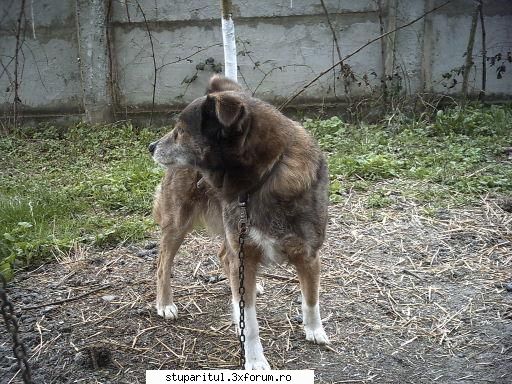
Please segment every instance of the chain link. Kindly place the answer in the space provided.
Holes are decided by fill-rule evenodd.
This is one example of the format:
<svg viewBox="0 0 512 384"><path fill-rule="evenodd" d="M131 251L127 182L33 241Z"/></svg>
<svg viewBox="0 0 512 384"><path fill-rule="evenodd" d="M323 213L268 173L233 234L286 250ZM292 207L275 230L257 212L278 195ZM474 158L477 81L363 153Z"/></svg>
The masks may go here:
<svg viewBox="0 0 512 384"><path fill-rule="evenodd" d="M239 306L239 314L240 312L239 324L240 336L239 334L240 346L240 365L242 369L245 369L245 336L244 332L245 328L245 302L244 297L245 293L244 278L244 246L245 238L248 232L247 197L239 199L240 217L238 225L239 235L239 250L238 254L239 262L239 293L240 297Z"/></svg>
<svg viewBox="0 0 512 384"><path fill-rule="evenodd" d="M32 383L30 366L26 357L26 350L19 336L19 331L17 319L14 313L14 308L12 303L8 300L6 292L6 281L3 275L0 273L0 279L1 283L0 288L0 311L4 319L7 330L12 336L13 344L13 353L17 360L19 369L25 384L30 384Z"/></svg>

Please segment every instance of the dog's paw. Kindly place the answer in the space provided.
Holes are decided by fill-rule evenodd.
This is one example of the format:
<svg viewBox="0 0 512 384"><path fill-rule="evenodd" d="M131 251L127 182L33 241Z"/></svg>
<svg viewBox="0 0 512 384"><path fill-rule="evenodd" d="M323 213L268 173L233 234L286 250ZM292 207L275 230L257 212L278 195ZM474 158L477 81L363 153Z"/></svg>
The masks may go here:
<svg viewBox="0 0 512 384"><path fill-rule="evenodd" d="M257 283L256 286L256 292L257 296L260 296L264 294L264 287L262 283Z"/></svg>
<svg viewBox="0 0 512 384"><path fill-rule="evenodd" d="M157 305L157 314L165 319L175 320L178 316L178 310L175 304L173 303L168 305L163 306Z"/></svg>
<svg viewBox="0 0 512 384"><path fill-rule="evenodd" d="M269 364L264 356L259 356L261 357L253 358L247 358L245 365L245 370L270 370L271 368Z"/></svg>
<svg viewBox="0 0 512 384"><path fill-rule="evenodd" d="M329 340L323 328L321 327L314 328L308 327L304 327L305 332L306 336L306 340L312 342L316 344L323 345L329 344Z"/></svg>

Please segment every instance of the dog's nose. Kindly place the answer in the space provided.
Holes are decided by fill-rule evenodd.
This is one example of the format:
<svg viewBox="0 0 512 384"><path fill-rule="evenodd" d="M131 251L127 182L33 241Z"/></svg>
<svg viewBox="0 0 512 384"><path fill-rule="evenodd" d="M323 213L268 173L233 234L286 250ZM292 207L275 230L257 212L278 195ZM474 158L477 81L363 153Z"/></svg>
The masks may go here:
<svg viewBox="0 0 512 384"><path fill-rule="evenodd" d="M149 143L148 149L152 156L154 154L156 147L158 143L158 140L154 142L153 141L150 145Z"/></svg>

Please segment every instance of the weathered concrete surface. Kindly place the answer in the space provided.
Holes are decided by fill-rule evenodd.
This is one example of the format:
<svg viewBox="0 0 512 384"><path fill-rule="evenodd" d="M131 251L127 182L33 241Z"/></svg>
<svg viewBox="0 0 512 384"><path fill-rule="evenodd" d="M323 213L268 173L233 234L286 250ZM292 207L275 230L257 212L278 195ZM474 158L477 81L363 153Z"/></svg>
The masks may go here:
<svg viewBox="0 0 512 384"><path fill-rule="evenodd" d="M24 31L21 37L23 43L19 52L19 93L23 113L29 113L33 110L37 110L42 113L48 112L53 114L78 113L81 109L81 90L78 63L78 52L76 28L74 13L74 0L55 1L51 0L42 0L38 1L26 1ZM20 11L21 1L0 0L0 55L1 64L0 89L4 91L0 95L0 109L9 112L14 96L14 55L16 48L16 24Z"/></svg>
<svg viewBox="0 0 512 384"><path fill-rule="evenodd" d="M78 40L83 96L83 103L85 111L85 120L92 123L111 121L113 118L113 109L111 93L107 34L107 3L102 0L76 0L77 14Z"/></svg>
<svg viewBox="0 0 512 384"><path fill-rule="evenodd" d="M304 84L304 80L310 78L333 63L331 33L323 16L312 16L297 24L282 24L272 20L256 22L238 22L235 29L238 37L237 48L239 55L239 81L249 90L258 96L274 102L285 98ZM184 57L183 52L193 53L199 49L207 49L190 58L191 62L186 60L162 67L158 72L158 82L156 98L159 104L187 102L203 94L207 81L212 72L210 65L203 71L196 71L196 65L211 57L217 62L223 63L223 51L217 42L222 41L220 27L216 26L184 26L170 31L166 29L153 31L158 67ZM132 28L118 27L115 33L116 54L119 65L120 102L124 105L134 106L150 102L153 72L151 52L148 46L132 49L134 41L142 41L147 34L145 28ZM342 55L346 55L366 42L367 33L379 34L379 25L365 17L345 27L339 38L344 43L341 48ZM347 61L357 73L380 72L380 46L376 44ZM304 94L303 100L334 97L333 75L324 77L314 89ZM351 92L355 95L361 95L365 88L354 85ZM342 25L345 17L340 15L332 18L334 23ZM337 95L344 95L342 83L338 80ZM197 40L190 40L187 36L201 36L200 46ZM198 79L189 84L184 81L193 77L197 73Z"/></svg>
<svg viewBox="0 0 512 384"><path fill-rule="evenodd" d="M454 84L442 78L443 74L463 65L464 55L467 48L467 33L470 29L471 21L471 15L446 15L440 14L433 17L436 46L432 58L432 92L447 93L454 95L461 91L462 75L457 77L457 84L452 88L446 88ZM488 18L485 25L486 29L487 56L493 56L500 52L504 54L505 59L507 52L512 52L512 14L507 15L496 15ZM488 93L511 97L512 91L512 67L509 63L505 64L509 72L504 73L502 79L498 79L496 71L497 65L491 66L487 61L487 87ZM481 37L480 28L477 28L473 53L475 57L469 84L471 92L478 92L481 88L482 63L481 58Z"/></svg>
<svg viewBox="0 0 512 384"><path fill-rule="evenodd" d="M194 0L175 2L164 0L113 1L89 0L26 0L24 25L25 39L22 46L20 94L24 113L84 113L85 118L92 121L108 120L113 109L118 119L151 111L154 70L148 28L152 33L157 69L155 96L156 110L163 111L181 106L204 92L207 80L223 61L219 3ZM368 46L346 61L355 75L344 79L339 72L326 74L294 102L317 104L348 101L354 98L378 96L382 89L381 79L385 79L389 91L410 95L420 92L433 92L458 96L463 75L455 73L464 63L474 1L470 0L455 0L412 25ZM263 1L235 0L233 4L237 42L240 84L257 96L278 104L339 59L331 30L320 1L298 0ZM342 56L348 55L373 38L422 16L426 11L442 4L444 0L390 0L374 1L324 0L332 26L336 33ZM487 69L487 94L489 98L510 98L512 94L512 64L506 60L507 52L512 51L512 2L507 0L489 0L484 2L488 57L501 52L504 59ZM13 57L15 49L15 29L21 1L0 0L0 38L1 64L0 89L7 89L0 99L4 116L8 116L13 98ZM475 43L474 62L470 78L470 91L475 95L480 92L482 67L481 32L478 26ZM496 68L503 63L507 69L500 80L496 78ZM213 59L213 63L205 64L207 59Z"/></svg>
<svg viewBox="0 0 512 384"><path fill-rule="evenodd" d="M182 2L172 2L165 0L139 0L147 20L152 22L175 21L221 20L220 3L215 1L193 0ZM302 0L281 0L277 1L267 0L260 1L248 0L238 0L233 2L233 18L268 18L298 16L323 15L324 12L320 1ZM376 1L330 0L323 0L329 12L351 14L377 11L378 6ZM144 20L140 10L135 2L122 0L114 3L114 22L143 22Z"/></svg>

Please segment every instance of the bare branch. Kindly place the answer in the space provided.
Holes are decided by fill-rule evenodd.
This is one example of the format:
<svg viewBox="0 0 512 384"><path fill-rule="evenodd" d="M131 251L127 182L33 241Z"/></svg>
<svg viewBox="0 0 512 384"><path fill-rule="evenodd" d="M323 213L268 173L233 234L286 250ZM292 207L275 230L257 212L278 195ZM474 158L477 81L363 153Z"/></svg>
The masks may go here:
<svg viewBox="0 0 512 384"><path fill-rule="evenodd" d="M388 103L388 96L386 72L386 53L384 41L381 45L381 50L382 70L381 83L382 93L384 104L387 109ZM385 26L383 16L383 9L382 0L375 1L378 7L378 13L380 33L383 34L385 33Z"/></svg>
<svg viewBox="0 0 512 384"><path fill-rule="evenodd" d="M478 16L481 7L481 3L477 3L475 7L473 13L471 26L466 53L465 65L464 66L462 87L461 91L462 93L462 97L466 99L468 92L468 87L470 71L473 64L473 50L477 25L478 21Z"/></svg>
<svg viewBox="0 0 512 384"><path fill-rule="evenodd" d="M3 69L2 73L0 74L0 78L2 77L4 73L7 75L9 83L12 83L13 80L12 79L11 73L8 70L9 63L13 61L11 60L6 66L0 58L0 65Z"/></svg>
<svg viewBox="0 0 512 384"><path fill-rule="evenodd" d="M308 83L304 86L297 92L291 96L282 103L279 108L281 110L285 107L292 101L300 95L313 84L326 74L333 70L337 66L344 63L347 60L368 46L381 39L397 31L407 27L417 22L422 19L427 15L434 12L450 3L453 0L448 0L440 5L426 12L420 16L415 19L392 30L378 36L360 47L330 67L323 71Z"/></svg>
<svg viewBox="0 0 512 384"><path fill-rule="evenodd" d="M21 39L21 35L22 21L24 17L25 5L25 0L22 0L20 6L20 12L17 20L16 33L16 44L14 60L15 61L14 76L14 95L13 108L14 126L17 126L18 113L18 109L17 107L21 100L19 97L19 76L18 72L19 62L19 52L22 44Z"/></svg>
<svg viewBox="0 0 512 384"><path fill-rule="evenodd" d="M8 72L8 68L13 61L14 61L15 57L15 56L0 55L0 57L5 56L3 57L7 57L10 59L8 63L6 65L2 64L3 68L3 70L0 74L0 78L2 78L4 74L4 73L8 73L7 74L9 78L9 82L13 81L12 80L9 73Z"/></svg>
<svg viewBox="0 0 512 384"><path fill-rule="evenodd" d="M129 23L131 23L131 21L128 5L128 1L125 0L124 3L126 11L128 22Z"/></svg>
<svg viewBox="0 0 512 384"><path fill-rule="evenodd" d="M196 55L213 47L223 46L222 45L222 43L217 43L203 48L197 47L201 49L199 49L195 52L194 53L182 58L178 56L177 60L163 64L158 67L157 66L157 70L160 70L165 67L169 65L175 64L180 62L188 60L192 57Z"/></svg>
<svg viewBox="0 0 512 384"><path fill-rule="evenodd" d="M118 105L118 101L116 83L116 73L114 69L114 61L115 59L112 47L112 40L111 25L113 13L112 8L112 0L108 0L108 5L107 12L105 18L105 30L108 59L108 82L110 89L110 95L113 102L113 106L112 110L115 120L116 116L116 110ZM125 5L127 4L125 1Z"/></svg>
<svg viewBox="0 0 512 384"><path fill-rule="evenodd" d="M483 5L483 1L479 0L480 6L479 12L480 16L481 35L482 45L482 76L481 91L479 97L480 101L484 99L486 91L486 75L487 65L486 60L487 60L486 37L486 33L484 20Z"/></svg>
<svg viewBox="0 0 512 384"><path fill-rule="evenodd" d="M30 45L30 44L26 43L21 45L23 46L19 50L23 53L24 50L23 47L27 49L28 49L34 63L38 76L39 80L41 83L45 91L48 93L48 90L45 83L43 79L43 76L39 67L38 60L33 50ZM43 53L45 56L46 64L48 67L48 58L45 51L43 49Z"/></svg>
<svg viewBox="0 0 512 384"><path fill-rule="evenodd" d="M153 67L154 72L153 74L152 99L152 104L149 125L151 125L155 106L156 85L157 81L157 68L155 54L152 34L147 21L146 16L138 0L135 0L138 8L143 16L145 26L149 37L152 55Z"/></svg>
<svg viewBox="0 0 512 384"><path fill-rule="evenodd" d="M342 57L340 47L338 41L336 32L329 17L329 14L324 2L324 0L320 0L323 9L326 16L327 22L329 26L335 43L335 47L337 50L339 60L342 61Z"/></svg>
<svg viewBox="0 0 512 384"><path fill-rule="evenodd" d="M338 60L342 61L342 57L340 48L337 37L336 31L334 28L330 19L328 11L326 6L324 0L320 0L323 9L326 17L327 22L330 28L333 38L333 46L336 48L338 56ZM333 83L333 89L335 97L337 97L336 92L336 74L334 70ZM334 61L334 56L333 58L333 63Z"/></svg>
<svg viewBox="0 0 512 384"><path fill-rule="evenodd" d="M287 65L279 66L274 67L267 71L267 72L263 71L261 72L265 75L263 77L252 92L252 96L256 96L255 95L257 91L269 75L270 76L274 71L278 70L282 70L281 71L288 67L305 67L310 69L312 68L308 65L304 64L291 64Z"/></svg>

